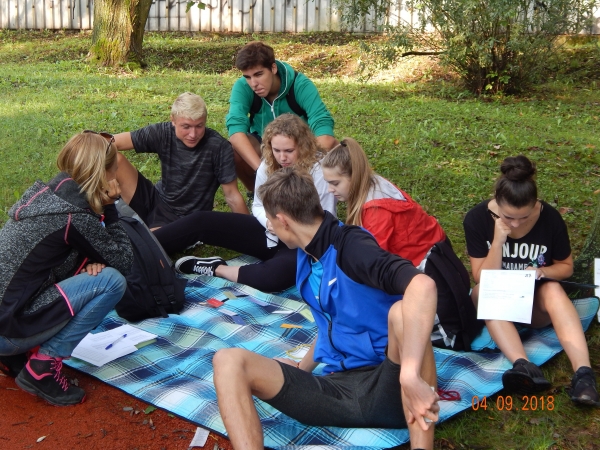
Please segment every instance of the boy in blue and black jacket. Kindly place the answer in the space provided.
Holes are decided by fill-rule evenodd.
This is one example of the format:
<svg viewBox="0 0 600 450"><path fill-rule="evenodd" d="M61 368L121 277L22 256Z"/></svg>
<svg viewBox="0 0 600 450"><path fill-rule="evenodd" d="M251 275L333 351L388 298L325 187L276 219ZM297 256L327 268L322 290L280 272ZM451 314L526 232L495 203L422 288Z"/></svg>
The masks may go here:
<svg viewBox="0 0 600 450"><path fill-rule="evenodd" d="M259 190L273 232L291 248L298 248L297 286L315 317L318 334L309 351L300 363L284 359L273 360L243 349L226 349L218 351L213 359L218 402L228 434L235 448L262 448L263 440L259 419L251 399L252 394L302 423L319 426L398 428L408 427L413 448L433 448L434 423L439 413L435 366L429 335L435 316L437 294L434 281L420 272L408 261L382 250L371 235L359 227L343 225L321 208L311 177L290 167L274 173ZM311 372L320 363L325 363L324 376L315 376Z"/></svg>

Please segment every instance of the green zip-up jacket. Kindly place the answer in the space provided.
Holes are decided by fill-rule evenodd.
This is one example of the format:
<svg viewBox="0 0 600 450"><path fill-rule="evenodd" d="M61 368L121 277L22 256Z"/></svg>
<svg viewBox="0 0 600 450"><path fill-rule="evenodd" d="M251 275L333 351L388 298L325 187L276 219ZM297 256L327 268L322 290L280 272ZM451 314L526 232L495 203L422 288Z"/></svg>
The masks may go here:
<svg viewBox="0 0 600 450"><path fill-rule="evenodd" d="M226 124L229 136L239 132L245 133L250 132L262 136L265 127L278 116L285 113L294 113L288 104L286 96L295 77L294 88L294 95L297 103L307 114L307 123L315 136L329 135L333 137L334 120L321 99L314 83L302 73L295 74L294 70L289 64L276 60L277 72L281 79L281 85L278 96L271 105L266 99L262 98L262 106L259 112L254 116L252 124L250 124L249 115L255 94L243 76L237 80L233 86L230 98L230 108L226 118Z"/></svg>

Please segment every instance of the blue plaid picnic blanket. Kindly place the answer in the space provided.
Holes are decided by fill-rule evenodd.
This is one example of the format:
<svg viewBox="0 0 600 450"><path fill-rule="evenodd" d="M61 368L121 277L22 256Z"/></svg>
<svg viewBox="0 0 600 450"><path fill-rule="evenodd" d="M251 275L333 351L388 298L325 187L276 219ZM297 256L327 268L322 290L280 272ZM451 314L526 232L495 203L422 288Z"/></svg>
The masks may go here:
<svg viewBox="0 0 600 450"><path fill-rule="evenodd" d="M212 356L219 348L234 347L244 348L268 357L285 356L287 351L313 340L316 330L309 315L302 315L307 306L299 300L298 292L293 288L279 295L266 294L244 285L235 284L219 278L197 277L189 280L186 290L187 303L180 315L144 320L133 325L159 336L157 342L101 367L96 367L73 358L65 362L70 366L87 373L140 399L221 434L227 435L218 409L213 381ZM353 429L305 426L281 413L263 402L255 401L263 427L265 446L278 449L307 446L328 446L333 449L366 448L378 449L396 446L409 441L407 429ZM441 402L440 421L471 407L472 398L492 395L502 389L501 374L512 366L500 352L458 352L435 349L439 386L444 389L458 391L461 396L461 401ZM523 336L527 352L533 362L541 364L562 350L551 327L540 330L527 330ZM598 298L588 298L575 301L584 329L588 327L598 308ZM112 311L94 331L105 331L127 322ZM480 348L493 348L493 343L485 331L474 343ZM219 308L209 307L204 303L209 297L227 301ZM283 323L300 326L302 328L281 328Z"/></svg>

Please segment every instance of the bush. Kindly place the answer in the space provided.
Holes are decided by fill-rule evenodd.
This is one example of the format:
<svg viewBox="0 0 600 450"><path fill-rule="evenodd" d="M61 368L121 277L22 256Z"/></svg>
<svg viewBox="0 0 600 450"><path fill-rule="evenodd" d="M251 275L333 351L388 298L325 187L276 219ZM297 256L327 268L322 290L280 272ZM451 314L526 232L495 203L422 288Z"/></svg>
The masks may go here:
<svg viewBox="0 0 600 450"><path fill-rule="evenodd" d="M426 54L437 54L442 64L456 71L465 83L468 89L477 94L502 92L511 93L522 91L543 78L548 57L555 52L557 38L564 34L577 33L591 26L592 12L595 0L408 0L405 4L407 10L416 12L418 19L416 26L395 20L392 12L397 10L396 0L335 0L344 26L354 27L362 23L366 13L373 22L384 18L381 28L389 36L383 44L362 46L368 54L368 64L378 68L385 68L403 56Z"/></svg>

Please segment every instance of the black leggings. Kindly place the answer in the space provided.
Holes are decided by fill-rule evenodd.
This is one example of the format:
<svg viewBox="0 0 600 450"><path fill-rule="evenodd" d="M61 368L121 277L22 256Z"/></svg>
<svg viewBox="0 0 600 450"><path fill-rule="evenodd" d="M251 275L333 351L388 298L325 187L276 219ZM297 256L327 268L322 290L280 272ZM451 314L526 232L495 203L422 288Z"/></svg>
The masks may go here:
<svg viewBox="0 0 600 450"><path fill-rule="evenodd" d="M168 254L181 251L199 241L205 244L222 247L261 259L263 263L247 265L240 267L238 278L239 283L245 284L265 292L274 292L283 290L295 284L297 250L289 248L280 241L277 246L271 248L267 247L267 239L265 233L265 229L255 217L251 215L210 211L198 211L173 222L153 232Z"/></svg>

